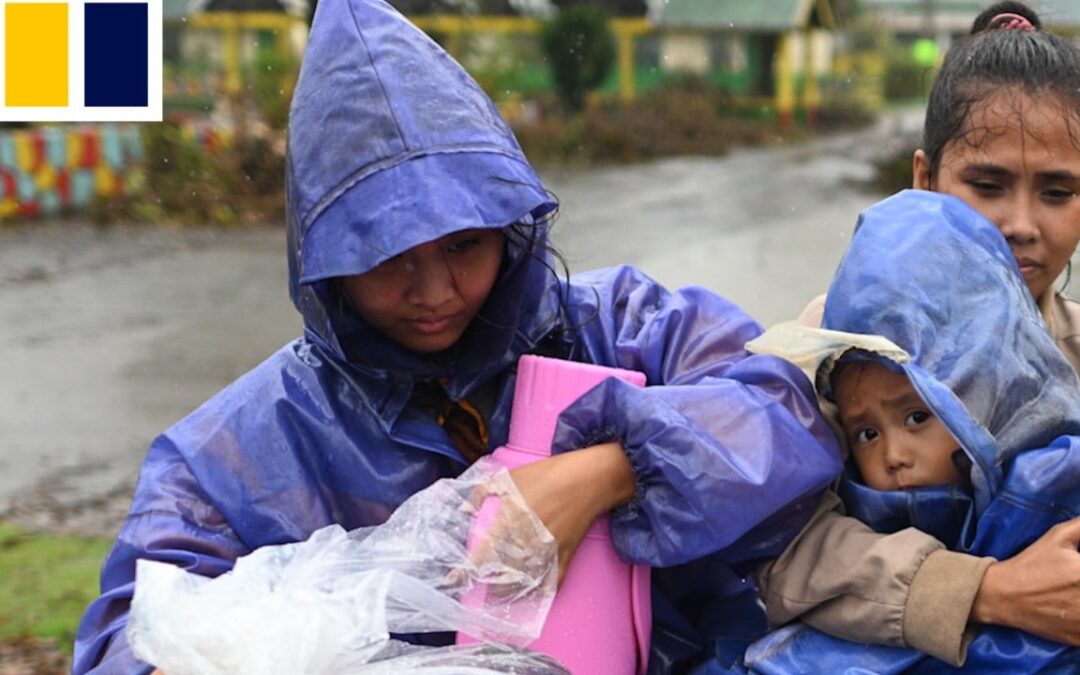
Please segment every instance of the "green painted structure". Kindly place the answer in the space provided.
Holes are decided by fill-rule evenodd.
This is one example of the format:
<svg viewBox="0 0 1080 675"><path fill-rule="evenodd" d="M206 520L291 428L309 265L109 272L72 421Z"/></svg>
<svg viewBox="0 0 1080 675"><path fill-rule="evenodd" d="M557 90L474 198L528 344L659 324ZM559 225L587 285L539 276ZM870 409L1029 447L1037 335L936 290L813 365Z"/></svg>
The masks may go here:
<svg viewBox="0 0 1080 675"><path fill-rule="evenodd" d="M813 24L827 28L833 28L833 18L828 3L822 3L815 0L668 0L663 7L659 24L665 27L748 33L768 33L777 34L804 28Z"/></svg>
<svg viewBox="0 0 1080 675"><path fill-rule="evenodd" d="M782 120L790 120L798 107L812 117L821 103L820 81L830 74L831 60L831 41L826 49L819 48L836 27L830 0L666 0L657 22L659 31L666 37L671 50L683 52L675 58L669 53L664 56L678 68L687 62L693 68L703 69L711 80L737 96L769 100ZM693 58L694 41L699 52L706 51L696 63Z"/></svg>
<svg viewBox="0 0 1080 675"><path fill-rule="evenodd" d="M307 33L308 0L163 0L163 81L164 105L167 117L210 113L223 94L236 95L247 85L249 91L254 79L273 67L282 72L281 91L291 88L291 72L300 60Z"/></svg>

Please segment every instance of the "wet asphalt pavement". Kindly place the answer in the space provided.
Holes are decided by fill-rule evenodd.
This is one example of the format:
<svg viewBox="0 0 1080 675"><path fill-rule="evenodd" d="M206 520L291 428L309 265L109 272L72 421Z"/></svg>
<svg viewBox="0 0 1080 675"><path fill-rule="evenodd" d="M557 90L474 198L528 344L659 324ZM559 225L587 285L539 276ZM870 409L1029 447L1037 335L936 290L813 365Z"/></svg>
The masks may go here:
<svg viewBox="0 0 1080 675"><path fill-rule="evenodd" d="M151 226L102 228L71 222L0 227L0 350L3 366L0 389L0 514L32 526L64 531L112 534L126 510L133 482L148 444L155 435L301 332L300 318L288 299L283 228L238 230L182 229ZM873 176L872 159L898 147L914 147L921 112L916 110L889 117L871 130L825 138L801 145L739 150L720 158L678 158L634 166L542 173L562 204L553 239L576 271L625 262L636 265L671 287L698 283L734 300L765 325L796 316L806 301L826 288L860 210L878 198L858 185Z"/></svg>

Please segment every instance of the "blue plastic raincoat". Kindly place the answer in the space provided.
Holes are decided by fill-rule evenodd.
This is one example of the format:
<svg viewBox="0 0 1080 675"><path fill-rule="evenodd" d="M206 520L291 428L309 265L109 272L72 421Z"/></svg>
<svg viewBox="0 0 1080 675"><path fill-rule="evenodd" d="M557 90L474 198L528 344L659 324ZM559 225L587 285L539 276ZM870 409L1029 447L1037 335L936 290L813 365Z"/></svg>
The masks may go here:
<svg viewBox="0 0 1080 675"><path fill-rule="evenodd" d="M706 637L697 611L743 583L729 566L778 553L810 515L820 492L841 470L840 454L803 374L781 359L748 355L742 348L761 328L737 307L698 287L671 293L633 268L620 267L559 281L547 245L547 218L556 207L488 98L450 57L382 0L323 0L319 4L291 110L288 156L288 249L291 297L304 318L305 333L154 440L141 472L132 508L102 571L102 594L86 612L77 635L74 672L140 672L123 636L137 557L166 561L207 577L228 571L236 558L262 546L304 540L316 529L335 522L348 529L379 524L406 498L441 478L456 476L468 466L440 426L413 398L414 384L442 379L450 396L477 402L490 421L490 450L506 441L516 359L529 352L644 371L651 386L641 390L612 379L586 395L562 419L554 450L567 451L612 438L623 443L637 476L637 494L612 516L613 540L627 560L666 567L703 559L729 576L696 579L697 597L666 601L656 619L657 645L678 644L676 652L657 653L655 672L673 672L701 654ZM340 297L334 277L362 273L409 248L467 228L501 228L513 223L494 290L466 333L448 353L428 358L409 352L362 322Z"/></svg>
<svg viewBox="0 0 1080 675"><path fill-rule="evenodd" d="M1048 333L1004 238L996 227L957 198L931 192L905 191L866 210L828 291L823 322L824 329L885 337L900 349L891 358L862 351L858 358L875 358L908 377L929 408L940 418L971 460L971 486L941 486L882 492L863 485L854 466L845 471L839 490L849 513L884 533L912 526L934 535L953 550L1003 559L1018 553L1055 524L1080 515L1080 391L1077 376ZM1076 672L1080 667L1080 652L1013 629L987 626L970 644L962 670L910 649L861 645L833 638L799 623L770 634L747 651L747 663L754 673L935 673L961 670L974 673ZM830 368L846 350L841 336L833 353L824 358L817 379L820 391L827 391Z"/></svg>

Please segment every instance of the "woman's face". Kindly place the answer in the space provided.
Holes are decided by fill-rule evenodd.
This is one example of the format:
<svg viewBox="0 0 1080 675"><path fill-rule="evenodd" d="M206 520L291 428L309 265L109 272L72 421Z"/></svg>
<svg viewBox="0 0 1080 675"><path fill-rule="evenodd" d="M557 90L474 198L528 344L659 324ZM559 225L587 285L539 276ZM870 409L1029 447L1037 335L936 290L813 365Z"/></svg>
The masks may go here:
<svg viewBox="0 0 1080 675"><path fill-rule="evenodd" d="M365 273L343 278L344 287L362 319L399 344L412 351L425 354L443 351L457 342L489 295L499 270L503 254L504 236L500 230L474 229L457 232L410 249Z"/></svg>
<svg viewBox="0 0 1080 675"><path fill-rule="evenodd" d="M965 134L946 145L936 174L931 175L926 155L920 149L914 157L914 187L946 193L960 198L996 224L1006 238L1019 264L1030 292L1036 299L1046 293L1064 269L1080 238L1080 141L1072 133L1080 129L1076 115L1068 114L1059 97L1048 95L1036 100L1020 92L1005 91L991 97L972 110Z"/></svg>

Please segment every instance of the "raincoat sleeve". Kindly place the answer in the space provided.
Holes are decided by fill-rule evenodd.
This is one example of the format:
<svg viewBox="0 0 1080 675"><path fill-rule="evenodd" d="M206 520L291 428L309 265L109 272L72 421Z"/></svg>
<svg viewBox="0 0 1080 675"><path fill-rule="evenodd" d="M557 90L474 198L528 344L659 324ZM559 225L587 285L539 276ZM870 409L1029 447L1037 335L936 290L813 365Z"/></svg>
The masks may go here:
<svg viewBox="0 0 1080 675"><path fill-rule="evenodd" d="M843 515L839 498L831 491L825 494L813 519L778 558L763 565L755 574L771 625L777 626L798 619L821 631L853 642L912 647L953 665L962 665L966 648L975 633L968 626L968 617L983 575L992 560L948 551L938 540L912 527L887 535L876 532L858 520Z"/></svg>
<svg viewBox="0 0 1080 675"><path fill-rule="evenodd" d="M606 380L577 401L561 415L553 449L557 453L611 440L621 441L635 472L637 491L631 502L612 513L612 533L617 548L629 560L654 566L672 566L715 553L728 564L776 555L809 518L821 492L840 471L840 454L834 436L819 414L810 384L798 369L780 358L747 354L743 345L762 331L759 326L735 305L701 288L690 287L671 293L633 268L623 267L575 278L575 283L586 287L579 297L596 299L593 317L582 330L586 347L596 361L645 372L649 385L642 389L615 379Z"/></svg>
<svg viewBox="0 0 1080 675"><path fill-rule="evenodd" d="M78 629L72 672L76 675L83 673L124 674L149 673L154 669L134 658L125 636L130 602L134 591L135 563L138 558L167 562L188 571L213 578L232 568L234 559L247 552L225 520L203 493L186 463L165 435L154 442L142 467L131 510L103 566L101 574L101 595L89 606Z"/></svg>

